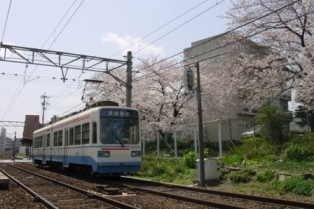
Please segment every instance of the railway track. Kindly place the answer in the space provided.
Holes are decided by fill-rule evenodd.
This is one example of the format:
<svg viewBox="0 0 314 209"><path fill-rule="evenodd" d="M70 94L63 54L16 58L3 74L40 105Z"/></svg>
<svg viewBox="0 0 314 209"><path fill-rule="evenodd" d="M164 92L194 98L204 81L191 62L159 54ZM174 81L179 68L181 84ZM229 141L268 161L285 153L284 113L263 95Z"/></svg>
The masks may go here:
<svg viewBox="0 0 314 209"><path fill-rule="evenodd" d="M175 204L177 208L246 208L252 208L256 209L261 208L266 209L268 208L275 209L310 208L314 208L314 203L302 202L271 198L267 197L256 196L225 192L195 187L189 187L165 183L156 182L124 177L118 179L106 180L102 178L88 178L80 176L75 176L76 182L70 182L74 185L78 185L84 182L91 185L92 194L101 194L110 191L114 193L124 193L132 194L125 197L118 195L114 195L112 196L115 200L130 204L140 208L170 208L169 205ZM33 167L35 171L49 172L52 176L59 176L63 174L54 173ZM25 167L32 167L30 166L22 165ZM71 175L67 173L66 175Z"/></svg>
<svg viewBox="0 0 314 209"><path fill-rule="evenodd" d="M121 208L127 208L131 209L139 208L118 201L91 193L90 192L68 184L59 181L55 179L49 178L27 170L13 166L6 166L6 168L0 168L0 171L3 173L20 186L32 196L33 200L41 202L44 206L50 209L65 208Z"/></svg>
<svg viewBox="0 0 314 209"><path fill-rule="evenodd" d="M31 179L37 179L34 181L42 187L50 187L50 183L41 183L43 182L42 178L47 179L53 184L60 184L64 188L58 189L57 188L49 189L48 195L44 195L41 191L46 189L38 189L35 194L32 195L35 199L44 203L47 208L121 208L179 208L177 209L194 208L199 209L212 208L207 206L203 206L182 201L178 202L171 199L154 196L142 193L135 193L131 190L126 191L127 195L121 195L120 191L126 190L122 188L107 188L106 185L99 184L103 182L101 179L96 179L86 178L90 180L86 182L81 179L71 179L71 177L48 171L44 169L39 169L34 167L21 164L16 164L13 166L8 164L5 169L0 169L5 173L15 173L10 177L16 178L17 175L21 175L18 179L22 179L32 175ZM83 197L76 197L72 199L66 198L71 191L67 191L69 187L74 188L75 192L83 193ZM96 206L95 203L90 203L89 201L94 199L101 200L105 197L107 206ZM90 185L87 187L95 189L89 189L87 190L81 189L85 185ZM20 168L22 172L15 170ZM99 190L101 186L105 190ZM34 190L35 185L30 188ZM28 179L27 186L28 186L30 182ZM109 190L111 194L106 194ZM55 193L61 193L60 196ZM48 196L53 197L50 200ZM45 203L46 199L49 204ZM115 207L110 206L112 203ZM82 200L82 203L77 201ZM66 206L61 204L66 203ZM31 172L27 170L33 170ZM37 174L41 172L41 175ZM113 201L108 203L107 201ZM38 176L41 178L36 178Z"/></svg>
<svg viewBox="0 0 314 209"><path fill-rule="evenodd" d="M219 198L220 200L224 199L223 201L231 204L236 201L240 205L245 206L248 208L259 208L260 205L263 209L270 208L314 208L314 203L288 200L261 196L249 195L244 194L227 192L214 190L197 187L192 187L166 183L152 181L134 178L126 177L122 177L120 184L127 185L133 188L148 192L150 190L155 191L161 191L165 193L171 195L176 194L191 197L197 197L203 199L215 199ZM148 191L147 188L150 188Z"/></svg>

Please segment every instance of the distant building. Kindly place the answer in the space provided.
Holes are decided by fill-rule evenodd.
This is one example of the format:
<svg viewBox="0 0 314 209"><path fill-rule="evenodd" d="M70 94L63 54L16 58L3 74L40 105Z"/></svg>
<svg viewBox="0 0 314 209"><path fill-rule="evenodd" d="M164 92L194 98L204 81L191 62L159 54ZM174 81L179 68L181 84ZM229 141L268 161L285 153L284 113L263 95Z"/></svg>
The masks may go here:
<svg viewBox="0 0 314 209"><path fill-rule="evenodd" d="M33 132L41 127L41 125L39 121L39 115L26 115L25 117L25 121L23 134L23 138L18 141L20 141L19 154L22 155L31 156L32 152L33 133Z"/></svg>
<svg viewBox="0 0 314 209"><path fill-rule="evenodd" d="M6 129L2 127L1 126L0 141L0 152L9 151L7 150L12 150L13 148L13 144L14 140L13 139L6 136Z"/></svg>

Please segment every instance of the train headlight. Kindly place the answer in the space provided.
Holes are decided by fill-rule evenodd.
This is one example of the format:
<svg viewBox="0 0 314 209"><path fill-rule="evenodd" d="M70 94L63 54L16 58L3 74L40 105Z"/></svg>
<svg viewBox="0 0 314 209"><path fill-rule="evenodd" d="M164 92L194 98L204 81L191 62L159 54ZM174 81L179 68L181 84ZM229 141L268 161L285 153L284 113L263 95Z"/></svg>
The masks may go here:
<svg viewBox="0 0 314 209"><path fill-rule="evenodd" d="M110 157L110 151L98 151L98 158L105 158Z"/></svg>
<svg viewBox="0 0 314 209"><path fill-rule="evenodd" d="M141 151L131 151L131 157L140 157L141 155Z"/></svg>

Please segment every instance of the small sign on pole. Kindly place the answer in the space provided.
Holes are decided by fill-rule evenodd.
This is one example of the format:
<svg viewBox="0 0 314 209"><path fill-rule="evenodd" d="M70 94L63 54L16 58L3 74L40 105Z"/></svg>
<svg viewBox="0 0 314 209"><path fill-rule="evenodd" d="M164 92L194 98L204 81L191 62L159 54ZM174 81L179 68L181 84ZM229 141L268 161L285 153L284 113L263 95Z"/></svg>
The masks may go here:
<svg viewBox="0 0 314 209"><path fill-rule="evenodd" d="M184 69L184 79L183 77L185 88L188 92L189 91L193 90L195 87L194 77L194 73L193 72L189 66L186 66Z"/></svg>

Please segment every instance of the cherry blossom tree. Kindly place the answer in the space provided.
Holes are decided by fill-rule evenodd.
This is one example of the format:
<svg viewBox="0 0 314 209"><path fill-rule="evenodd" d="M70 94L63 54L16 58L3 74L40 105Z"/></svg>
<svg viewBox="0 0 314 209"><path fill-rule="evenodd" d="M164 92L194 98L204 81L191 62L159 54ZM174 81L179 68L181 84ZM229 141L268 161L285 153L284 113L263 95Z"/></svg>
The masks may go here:
<svg viewBox="0 0 314 209"><path fill-rule="evenodd" d="M181 122L186 118L195 115L195 108L189 101L193 98L193 94L185 91L183 83L183 67L176 63L182 63L176 60L168 60L164 61L158 60L158 57L151 56L150 58L143 59L139 59L139 64L136 65L133 70L132 87L132 107L139 109L142 120L142 129L147 131L154 130L162 130L163 133L171 133L176 125ZM126 75L125 70L121 69L117 69L109 73L99 74L95 75L93 79L104 81L100 84L92 85L86 90L88 97L92 97L94 102L104 100L117 101L121 106L125 106L125 91L126 89L124 83Z"/></svg>
<svg viewBox="0 0 314 209"><path fill-rule="evenodd" d="M310 1L292 0L238 0L233 2L233 8L228 11L224 17L230 19L230 29L237 28L236 32L228 34L230 42L236 43L233 45L238 48L239 52L238 58L227 64L234 68L233 75L233 82L245 96L250 104L256 106L260 106L266 99L271 100L292 89L298 89L298 95L297 99L305 104L310 108L314 108L314 93L313 48L313 30L314 8ZM255 53L246 53L240 50L244 39L249 39L265 49Z"/></svg>

